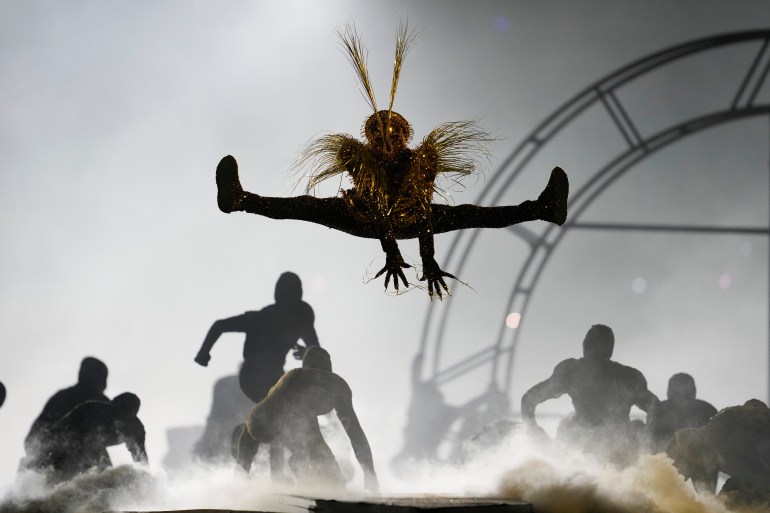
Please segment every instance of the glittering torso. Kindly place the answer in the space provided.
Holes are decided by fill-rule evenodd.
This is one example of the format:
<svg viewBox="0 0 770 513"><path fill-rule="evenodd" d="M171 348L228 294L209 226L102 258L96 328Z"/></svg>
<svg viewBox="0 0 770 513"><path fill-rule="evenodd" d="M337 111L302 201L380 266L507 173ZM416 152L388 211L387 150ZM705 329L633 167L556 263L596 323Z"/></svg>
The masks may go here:
<svg viewBox="0 0 770 513"><path fill-rule="evenodd" d="M369 218L373 216L397 229L422 222L429 217L436 175L436 164L435 151L423 145L415 151L405 147L395 159L380 155L366 145L357 145L357 148L349 148L350 152L341 159L346 161L354 187L343 192L349 206L359 215Z"/></svg>

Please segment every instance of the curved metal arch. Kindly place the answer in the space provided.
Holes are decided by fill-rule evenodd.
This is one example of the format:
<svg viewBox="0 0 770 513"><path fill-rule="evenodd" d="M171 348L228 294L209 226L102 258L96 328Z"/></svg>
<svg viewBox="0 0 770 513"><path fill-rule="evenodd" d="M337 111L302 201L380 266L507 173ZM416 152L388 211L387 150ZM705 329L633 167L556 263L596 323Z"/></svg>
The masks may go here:
<svg viewBox="0 0 770 513"><path fill-rule="evenodd" d="M666 147L680 139L720 124L739 119L764 115L770 115L770 106L730 111L722 115L708 115L683 123L647 139L648 147L645 151L636 151L630 150L619 156L595 174L590 183L579 190L575 196L576 204L570 211L571 220L559 230L549 225L539 242L547 249L540 260L535 259L536 251L531 252L520 273L513 291L507 303L507 311L511 311L516 300L524 289L520 285L524 277L531 273L532 279L525 289L530 291L534 289L555 248L568 231L577 227L577 221L586 208L609 186L639 162L656 151ZM521 326L516 330L507 330L513 335L506 338L506 332L501 330L495 347L498 357L507 354L506 374L503 378L506 388L510 387L513 377L512 371L518 339L521 335ZM529 293L525 297L521 308L516 310L524 317L529 304ZM492 374L496 375L498 368L496 358ZM511 339L506 348L505 340ZM767 234L768 230L764 228L761 232ZM578 201L584 196L584 201Z"/></svg>
<svg viewBox="0 0 770 513"><path fill-rule="evenodd" d="M574 219L611 183L644 157L682 137L717 124L744 117L769 113L770 105L753 105L770 69L770 29L721 35L678 45L633 62L589 86L569 100L538 125L515 149L505 160L477 200L478 204L496 204L515 179L540 150L566 126L588 108L599 103L605 106L619 129L629 148L593 176L587 186L572 195L570 203L570 220ZM711 49L750 42L761 44L729 107L725 110L687 121L645 139L638 132L615 95L615 90L635 78L662 65ZM495 344L484 348L442 371L438 370L440 345L452 306L452 300L440 306L430 305L423 328L420 350L424 352L429 341L432 324L438 324L432 369L435 382L448 381L493 359L492 383L496 381L499 355L508 354L506 385L510 387L513 352L521 327L513 332L513 340L509 348L502 348L505 331L503 322ZM523 297L524 304L515 310L524 314L531 293L543 268L555 246L574 221L570 221L561 231L548 227L540 237L524 236L532 249L509 300L508 312L517 298ZM451 260L459 252L459 261L453 266L459 274L467 262L480 229L467 232L457 232L449 249L447 260ZM523 278L538 256L541 263L528 286L523 285ZM591 194L588 186L608 174L612 177ZM581 207L579 201L585 193L588 199ZM433 319L440 314L440 321Z"/></svg>

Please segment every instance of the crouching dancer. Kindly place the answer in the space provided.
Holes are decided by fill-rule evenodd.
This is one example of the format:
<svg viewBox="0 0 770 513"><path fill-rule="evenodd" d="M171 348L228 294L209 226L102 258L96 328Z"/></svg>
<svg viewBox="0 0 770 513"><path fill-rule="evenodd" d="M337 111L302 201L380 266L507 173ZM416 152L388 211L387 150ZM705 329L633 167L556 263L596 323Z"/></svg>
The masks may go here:
<svg viewBox="0 0 770 513"><path fill-rule="evenodd" d="M321 485L327 488L345 489L345 480L335 457L322 435L318 421L318 416L327 414L334 410L350 439L354 453L363 471L365 489L375 493L379 487L369 444L353 408L351 391L344 379L333 373L329 353L318 346L311 346L306 350L301 368L290 370L272 387L267 396L252 409L248 416L237 446L237 456L239 464L248 471L261 443L281 445L290 450L289 466L300 485Z"/></svg>
<svg viewBox="0 0 770 513"><path fill-rule="evenodd" d="M690 477L696 490L715 493L719 471L729 476L718 495L725 497L729 505L738 506L747 504L770 506L770 409L761 401L752 399L742 405L725 408L712 418L705 426L680 430L675 433L667 451L679 471L686 479Z"/></svg>
<svg viewBox="0 0 770 513"><path fill-rule="evenodd" d="M147 464L147 456L145 448L145 428L137 416L141 401L136 395L126 392L115 397L110 402L88 401L80 404L50 428L50 435L44 445L29 466L34 469L43 470L49 469L53 471L51 476L54 481L66 481L93 468L104 469L112 466L107 447L125 443L135 462Z"/></svg>

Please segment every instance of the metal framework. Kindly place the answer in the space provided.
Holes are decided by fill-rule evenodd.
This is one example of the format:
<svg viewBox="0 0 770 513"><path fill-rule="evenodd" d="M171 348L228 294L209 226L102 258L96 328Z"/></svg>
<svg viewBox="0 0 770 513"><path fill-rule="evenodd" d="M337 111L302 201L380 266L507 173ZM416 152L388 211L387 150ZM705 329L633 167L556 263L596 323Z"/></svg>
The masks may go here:
<svg viewBox="0 0 770 513"><path fill-rule="evenodd" d="M625 142L626 148L600 168L579 188L571 192L568 222L559 229L550 224L540 235L518 225L509 229L528 243L529 253L512 288L505 312L518 312L525 319L531 296L551 256L566 233L575 230L651 231L687 233L740 234L769 237L770 231L768 227L596 223L580 222L580 216L609 186L643 159L687 136L717 125L741 119L770 115L770 102L760 99L759 94L770 73L770 29L720 35L690 42L669 48L633 62L584 89L556 110L529 134L504 161L480 195L476 204L497 205L505 192L533 159L554 137L590 107L601 104ZM675 124L646 137L642 135L617 94L618 88L659 67L692 55L742 44L756 53L730 102L714 111ZM522 329L508 330L502 320L496 340L460 361L439 370L439 358L447 321L452 314L453 301L430 306L423 327L420 351L424 353L430 345L433 349L431 379L438 384L449 382L487 363L492 362L492 382L502 384L503 391L510 389L515 351ZM481 230L470 230L456 233L447 254L447 260L455 259L452 267L461 275Z"/></svg>

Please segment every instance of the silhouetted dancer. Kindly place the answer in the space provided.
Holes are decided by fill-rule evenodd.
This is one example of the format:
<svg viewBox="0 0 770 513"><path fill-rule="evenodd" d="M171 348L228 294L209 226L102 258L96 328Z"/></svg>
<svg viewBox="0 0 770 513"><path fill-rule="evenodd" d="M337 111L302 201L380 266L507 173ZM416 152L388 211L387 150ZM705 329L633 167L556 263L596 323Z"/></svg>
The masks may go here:
<svg viewBox="0 0 770 513"><path fill-rule="evenodd" d="M696 398L696 386L693 378L687 373L676 373L669 379L667 391L667 400L662 401L652 413L648 419L647 428L652 440L653 450L658 451L665 450L675 432L681 429L701 427L707 424L710 418L717 414L716 407L707 402Z"/></svg>
<svg viewBox="0 0 770 513"><path fill-rule="evenodd" d="M139 397L131 393L122 393L109 402L88 401L77 406L49 429L49 434L37 457L31 462L30 467L41 470L52 469L52 476L55 481L67 480L92 468L103 469L112 466L107 447L125 443L134 461L147 464L147 457L145 447L145 428L137 416L140 405Z"/></svg>
<svg viewBox="0 0 770 513"><path fill-rule="evenodd" d="M521 411L524 422L528 427L540 430L536 423L535 410L537 405L549 399L554 399L566 394L571 398L575 411L560 424L558 434L588 451L604 457L614 463L627 464L635 455L638 436L629 418L631 408L635 405L643 411L649 413L659 401L655 395L647 389L647 382L640 371L611 360L614 347L614 334L608 326L594 324L588 331L583 342L583 359L566 359L558 364L550 377L529 389L522 398Z"/></svg>
<svg viewBox="0 0 770 513"><path fill-rule="evenodd" d="M370 491L378 491L378 480L374 469L371 449L353 408L351 391L345 380L333 372L328 352L320 347L310 347L306 351L301 368L290 370L284 374L265 399L255 406L249 414L239 441L238 460L241 466L248 471L261 443L277 444L287 447L291 453L289 465L299 484L338 489L344 489L345 481L339 466L319 427L318 416L335 411L350 440L355 455L363 471L365 488Z"/></svg>
<svg viewBox="0 0 770 513"><path fill-rule="evenodd" d="M298 165L310 167L307 193L322 181L347 173L354 187L344 191L340 197L318 198L308 195L290 198L266 197L244 191L240 184L236 160L231 156L224 157L217 166L218 206L224 213L243 211L276 219L295 219L319 224L359 237L378 239L386 256L385 266L374 277L385 275L385 289L392 278L396 292L400 282L409 286L402 269L412 267L403 260L397 243L399 239L418 238L422 265L422 281L426 282L430 297L449 291L444 279L456 277L440 268L434 257L434 234L470 228L500 228L527 221L540 220L562 225L567 216L568 178L561 168L554 168L545 189L536 201L527 201L515 206L484 207L473 205L452 206L432 203L433 193L444 194L436 179L444 178L454 182L477 171L477 164L488 154L487 145L494 139L471 121L448 122L440 125L428 134L415 149L407 147L414 133L406 119L392 109L403 59L417 36L404 25L399 28L389 108L378 110L365 62L366 51L357 33L350 25L339 35L373 111L364 124L362 142L347 134L330 134L317 139L306 148Z"/></svg>
<svg viewBox="0 0 770 513"><path fill-rule="evenodd" d="M45 444L49 429L77 406L87 401L94 401L109 402L108 397L103 393L106 388L108 371L106 366L101 360L88 356L81 361L77 384L58 391L47 401L41 413L33 423L25 440L25 451L28 458L34 458L40 446ZM26 465L23 459L22 466Z"/></svg>
<svg viewBox="0 0 770 513"><path fill-rule="evenodd" d="M434 380L422 380L421 375L421 368L424 357L423 353L418 353L413 360L411 370L412 397L408 408L406 424L403 431L403 446L401 450L393 459L391 463L398 472L408 469L410 463L416 461L437 460L439 445L444 441L451 425L461 414L460 408L446 404L442 393Z"/></svg>
<svg viewBox="0 0 770 513"><path fill-rule="evenodd" d="M719 471L730 476L719 493L731 502L770 505L770 409L761 401L753 399L743 405L725 408L713 417L705 426L680 430L675 433L667 452L680 472L686 479L691 478L696 490L715 493Z"/></svg>
<svg viewBox="0 0 770 513"><path fill-rule="evenodd" d="M485 426L477 433L463 442L460 457L456 459L461 462L465 462L470 461L481 453L493 449L499 448L505 439L513 435L520 428L521 424L509 419L500 419Z"/></svg>
<svg viewBox="0 0 770 513"><path fill-rule="evenodd" d="M238 375L224 376L216 382L213 389L213 397L210 411L203 434L195 444L193 450L193 454L204 461L213 462L231 459L231 439L234 427L243 423L247 414L254 404L243 392L239 384Z"/></svg>
<svg viewBox="0 0 770 513"><path fill-rule="evenodd" d="M301 359L306 347L319 346L318 338L314 326L314 313L310 305L302 300L302 284L300 278L292 272L284 272L277 281L274 295L275 303L257 311L249 311L237 316L216 321L209 330L195 359L198 364L206 367L210 359L210 352L214 344L223 333L230 332L244 333L243 363L239 372L239 384L244 394L256 404L264 398L270 389L282 376L286 356L292 349L295 359ZM270 448L271 466L274 472L283 467L283 449ZM300 339L304 342L305 347L297 343ZM226 442L232 441L232 437L228 435Z"/></svg>
<svg viewBox="0 0 770 513"><path fill-rule="evenodd" d="M461 407L461 412L459 425L454 437L454 441L449 460L458 462L463 460L466 456L466 444L484 428L510 415L510 401L507 394L503 391L493 382L482 395L469 401Z"/></svg>
<svg viewBox="0 0 770 513"><path fill-rule="evenodd" d="M295 358L301 359L305 348L297 343L301 339L307 347L320 345L314 327L314 313L310 305L302 300L302 284L300 279L295 273L285 272L278 279L275 289L275 303L257 311L249 311L234 317L218 320L211 326L195 359L198 364L206 367L210 359L210 351L217 340L223 333L236 332L245 334L243 353L244 360L239 373L239 383L243 392L256 404L263 399L272 385L282 376L286 356L293 348Z"/></svg>

